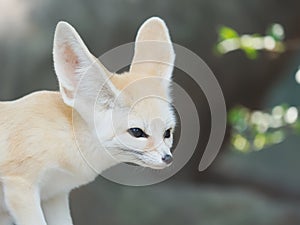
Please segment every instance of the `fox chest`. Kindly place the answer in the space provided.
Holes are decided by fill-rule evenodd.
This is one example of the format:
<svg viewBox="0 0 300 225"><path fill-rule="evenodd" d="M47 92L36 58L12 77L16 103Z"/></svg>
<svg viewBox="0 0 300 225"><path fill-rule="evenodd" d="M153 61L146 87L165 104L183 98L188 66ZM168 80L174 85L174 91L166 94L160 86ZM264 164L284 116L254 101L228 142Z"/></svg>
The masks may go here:
<svg viewBox="0 0 300 225"><path fill-rule="evenodd" d="M40 195L41 199L44 200L48 199L58 194L63 193L67 193L71 191L73 189L90 182L95 178L93 177L87 176L83 176L79 174L74 175L65 171L59 170L49 170L44 173L39 183Z"/></svg>

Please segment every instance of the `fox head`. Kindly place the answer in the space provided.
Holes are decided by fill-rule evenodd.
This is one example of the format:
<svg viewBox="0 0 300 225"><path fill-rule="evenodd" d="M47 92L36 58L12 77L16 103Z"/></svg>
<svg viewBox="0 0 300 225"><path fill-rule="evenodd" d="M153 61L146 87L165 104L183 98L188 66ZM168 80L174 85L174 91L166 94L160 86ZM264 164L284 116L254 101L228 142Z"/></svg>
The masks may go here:
<svg viewBox="0 0 300 225"><path fill-rule="evenodd" d="M55 32L53 56L55 69L59 82L61 96L65 104L73 108L74 112L78 113L84 122L88 125L91 135L95 135L107 152L118 162L128 162L156 169L161 169L170 165L173 159L170 149L172 145L175 125L175 116L171 105L170 86L175 56L168 30L164 22L156 16L147 20L139 29L135 42L134 55L129 71L121 74L112 73L95 57L89 51L73 27L65 22L59 22Z"/></svg>

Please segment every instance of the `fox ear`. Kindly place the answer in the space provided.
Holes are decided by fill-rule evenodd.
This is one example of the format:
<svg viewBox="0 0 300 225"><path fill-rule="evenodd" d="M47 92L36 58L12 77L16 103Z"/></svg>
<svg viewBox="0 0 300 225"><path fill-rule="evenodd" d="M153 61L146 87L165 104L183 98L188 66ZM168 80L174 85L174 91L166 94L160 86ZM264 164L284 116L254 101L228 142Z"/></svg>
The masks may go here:
<svg viewBox="0 0 300 225"><path fill-rule="evenodd" d="M142 73L150 75L160 76L167 79L171 78L174 65L175 55L172 43L169 34L168 29L166 25L163 20L157 17L152 17L144 22L138 31L135 43L135 50L133 60L130 69L131 72L136 73Z"/></svg>
<svg viewBox="0 0 300 225"><path fill-rule="evenodd" d="M114 87L108 78L109 78L110 74L104 66L100 63L98 59L91 54L80 37L72 26L65 22L59 22L55 30L53 51L54 65L59 82L61 95L65 103L66 104L74 108L75 97L95 98L98 91L99 85L102 86L103 96L102 100L108 102L107 98L112 96ZM85 90L78 90L83 89Z"/></svg>

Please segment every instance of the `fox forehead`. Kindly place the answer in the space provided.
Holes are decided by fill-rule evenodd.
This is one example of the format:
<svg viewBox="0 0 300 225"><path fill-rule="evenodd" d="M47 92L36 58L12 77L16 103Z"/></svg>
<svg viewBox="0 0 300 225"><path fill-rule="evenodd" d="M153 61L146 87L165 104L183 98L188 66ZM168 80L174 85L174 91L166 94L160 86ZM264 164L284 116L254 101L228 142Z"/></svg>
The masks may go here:
<svg viewBox="0 0 300 225"><path fill-rule="evenodd" d="M173 111L170 103L165 100L160 98L156 96L150 96L139 101L132 105L128 115L128 119L129 127L133 127L137 126L146 130L155 124L159 123L160 125L159 127L155 126L159 129L165 130L166 129L173 128L175 125L175 119ZM153 126L151 130L155 129Z"/></svg>
<svg viewBox="0 0 300 225"><path fill-rule="evenodd" d="M126 73L113 75L111 76L111 80L114 85L119 91L119 100L128 107L132 107L138 103L138 105L143 105L143 109L149 109L148 111L158 112L153 114L151 115L161 114L161 109L166 104L162 104L162 100L170 103L171 99L169 95L169 90L168 85L169 81L162 79L164 78L148 75L138 74L127 72Z"/></svg>
<svg viewBox="0 0 300 225"><path fill-rule="evenodd" d="M128 72L124 72L126 73L119 74L115 74L110 77L110 79L116 88L121 91L128 95L135 93L132 95L139 97L144 96L155 95L159 96L163 98L168 98L168 89L166 83L170 82L170 81L154 75L144 74L140 74Z"/></svg>
<svg viewBox="0 0 300 225"><path fill-rule="evenodd" d="M138 126L141 128L148 126L153 121L157 119L161 120L166 126L173 127L175 126L175 119L173 111L171 105L172 100L169 94L169 85L170 81L161 77L158 77L154 75L136 73L128 72L124 72L126 73L112 75L110 79L114 85L120 92L120 99L125 106L130 108L128 115L129 127Z"/></svg>

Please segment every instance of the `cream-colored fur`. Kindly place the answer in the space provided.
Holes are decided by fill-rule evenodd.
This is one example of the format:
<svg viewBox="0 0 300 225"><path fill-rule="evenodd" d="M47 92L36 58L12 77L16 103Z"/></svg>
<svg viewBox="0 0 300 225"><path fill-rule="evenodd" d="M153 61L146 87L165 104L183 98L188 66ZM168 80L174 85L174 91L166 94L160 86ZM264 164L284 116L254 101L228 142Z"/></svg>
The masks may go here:
<svg viewBox="0 0 300 225"><path fill-rule="evenodd" d="M149 19L143 24L138 33L135 45L135 55L129 72L119 75L110 73L88 50L72 26L64 22L60 22L57 26L54 40L54 64L60 87L60 92L43 91L34 93L14 101L0 103L0 225L8 225L14 223L18 225L71 225L72 221L69 210L68 195L71 190L94 180L99 173L121 162L131 162L143 166L160 169L170 165L163 160L164 155L171 155L170 150L172 143L172 134L175 124L175 120L170 103L169 85L175 56L170 38L165 24L161 19L153 17ZM149 137L133 137L127 130L131 128L141 128ZM171 137L164 138L164 133L171 128Z"/></svg>

